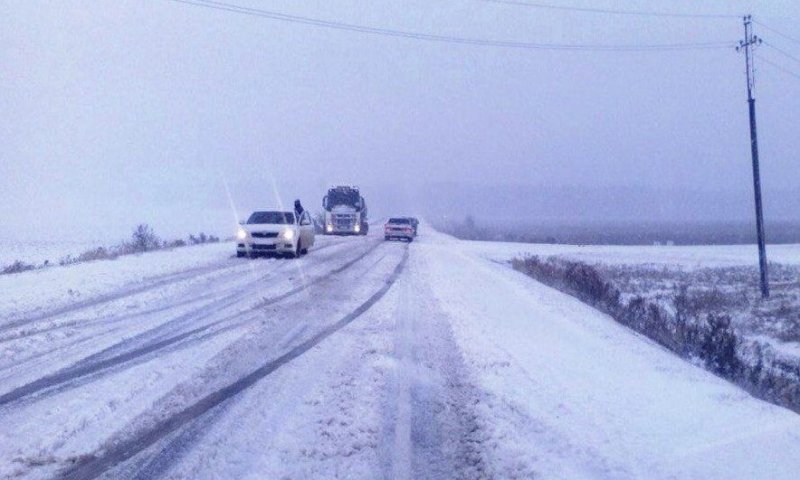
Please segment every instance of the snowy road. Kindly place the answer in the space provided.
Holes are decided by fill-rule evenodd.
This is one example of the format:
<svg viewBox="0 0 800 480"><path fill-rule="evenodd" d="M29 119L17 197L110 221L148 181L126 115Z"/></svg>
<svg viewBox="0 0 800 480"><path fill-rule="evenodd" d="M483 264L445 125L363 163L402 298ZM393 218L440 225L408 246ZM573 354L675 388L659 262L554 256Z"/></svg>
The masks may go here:
<svg viewBox="0 0 800 480"><path fill-rule="evenodd" d="M386 243L379 237L321 238L308 256L296 261L234 259L230 245L183 249L132 258L21 274L0 279L4 292L0 304L0 478L379 478L794 479L800 468L800 416L754 399L735 387L679 359L572 298L529 280L496 261L507 247L486 243L463 243L425 228L414 244Z"/></svg>

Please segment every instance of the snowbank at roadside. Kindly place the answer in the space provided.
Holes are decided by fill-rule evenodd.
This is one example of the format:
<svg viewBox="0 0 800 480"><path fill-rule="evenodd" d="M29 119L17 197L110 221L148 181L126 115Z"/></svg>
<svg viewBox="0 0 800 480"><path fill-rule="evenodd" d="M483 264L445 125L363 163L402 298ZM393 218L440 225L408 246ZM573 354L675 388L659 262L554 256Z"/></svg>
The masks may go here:
<svg viewBox="0 0 800 480"><path fill-rule="evenodd" d="M55 266L14 274L0 276L0 325L20 316L35 315L73 303L85 301L129 287L135 287L137 283L176 273L206 267L223 266L234 261L230 258L235 251L231 243L224 242L150 252L137 255L126 255L113 260L102 260L65 266Z"/></svg>
<svg viewBox="0 0 800 480"><path fill-rule="evenodd" d="M576 299L534 281L493 260L507 260L519 251L519 246L458 241L432 231L415 244L411 254L423 255L431 276L431 289L452 322L454 334L478 386L487 393L477 407L488 430L485 445L510 445L515 451L501 471L503 477L514 478L528 464L541 478L756 479L795 479L800 468L800 415L756 399L739 388L683 360ZM653 260L694 262L703 258L695 253L680 256L670 247L668 255L653 255ZM649 256L628 247L616 249L618 261L641 261ZM736 248L707 259L715 262L736 261ZM529 246L528 251L544 254L560 253L557 246L544 253L539 246ZM615 247L598 249L613 252Z"/></svg>

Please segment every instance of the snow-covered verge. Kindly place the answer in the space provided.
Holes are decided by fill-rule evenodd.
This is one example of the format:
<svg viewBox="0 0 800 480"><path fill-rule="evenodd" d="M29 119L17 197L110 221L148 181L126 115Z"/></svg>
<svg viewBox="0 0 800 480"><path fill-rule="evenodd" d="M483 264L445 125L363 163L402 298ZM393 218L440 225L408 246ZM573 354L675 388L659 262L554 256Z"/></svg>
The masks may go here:
<svg viewBox="0 0 800 480"><path fill-rule="evenodd" d="M135 288L141 282L192 270L221 267L231 263L230 257L236 252L232 243L216 243L143 253L138 255L126 255L113 260L105 260L34 270L11 275L0 275L0 327L18 317L55 311L59 308L97 299L106 294L115 293L125 288Z"/></svg>
<svg viewBox="0 0 800 480"><path fill-rule="evenodd" d="M97 243L79 248L80 242L54 242L50 241L26 242L0 242L0 275L16 274L32 270L48 268L58 265L63 266L99 260L113 260L121 256L143 253L158 250L172 249L186 246L219 242L219 238L201 233L197 236L190 234L187 240L181 239L168 241L160 239L147 224L140 224L134 230L131 239L100 247Z"/></svg>
<svg viewBox="0 0 800 480"><path fill-rule="evenodd" d="M573 295L608 314L622 324L648 337L688 360L696 360L712 372L740 385L761 398L800 412L800 359L787 351L777 355L769 342L764 342L765 334L756 338L746 335L747 319L750 327L772 317L763 313L771 307L775 316L784 315L787 322L800 322L800 304L794 301L792 308L780 300L759 300L758 305L751 305L752 289L758 290L757 286L725 284L733 278L741 279L741 276L723 275L729 269L703 269L681 276L664 267L657 269L649 278L644 273L650 269L589 264L552 257L548 259L531 256L511 261L514 268L546 284ZM797 270L786 267L781 272L787 275L793 272L795 280L787 283L795 287L781 296L797 300ZM647 285L654 290L642 289L642 285ZM661 280L648 282L652 277Z"/></svg>
<svg viewBox="0 0 800 480"><path fill-rule="evenodd" d="M475 407L479 413L484 449L505 448L500 478L529 478L525 469L532 468L534 478L761 479L794 479L800 466L800 416L752 397L740 388L684 360L577 299L511 270L508 264L487 260L504 258L507 245L458 241L434 234L427 245L424 238L415 253L425 256L433 292L452 324L453 331L475 381L483 393Z"/></svg>
<svg viewBox="0 0 800 480"><path fill-rule="evenodd" d="M466 242L464 249L481 257L504 263L516 258L535 256L544 259L553 258L584 263L600 270L606 278L614 282L626 300L638 296L654 298L664 305L664 297L673 298L680 286L691 286L688 293L706 292L707 296L724 298L708 298L711 304L725 304L724 313L730 315L735 326L751 338L766 340L777 354L785 354L795 357L800 356L800 244L767 245L767 251L770 267L771 299L761 301L758 286L758 259L756 245L644 246L563 245L541 244L478 242Z"/></svg>

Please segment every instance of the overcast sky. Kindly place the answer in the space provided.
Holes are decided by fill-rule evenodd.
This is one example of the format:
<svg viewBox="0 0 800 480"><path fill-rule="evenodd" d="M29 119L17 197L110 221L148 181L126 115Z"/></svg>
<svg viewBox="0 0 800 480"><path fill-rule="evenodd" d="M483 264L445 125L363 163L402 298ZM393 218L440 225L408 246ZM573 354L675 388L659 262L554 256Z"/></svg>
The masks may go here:
<svg viewBox="0 0 800 480"><path fill-rule="evenodd" d="M316 210L328 184L343 182L362 186L375 215L403 208L425 209L425 200L413 186L446 182L492 187L510 184L557 189L634 187L638 189L724 191L748 202L752 193L743 57L732 50L648 52L604 52L527 50L438 43L333 30L235 14L163 0L85 1L0 1L0 219L4 235L32 235L54 229L88 237L119 238L138 222L149 222L169 236L204 229L226 234L239 213L299 198ZM641 44L732 41L743 37L740 19L649 18L546 10L474 0L292 1L229 1L295 15L408 31L524 42L596 44ZM759 133L767 211L797 196L800 168L800 80L760 62L757 87ZM696 13L753 13L760 21L800 39L800 1L549 1L565 5ZM800 45L756 26L757 34L800 59ZM763 45L759 54L799 73L800 64ZM751 205L743 201L729 216L735 219L751 216Z"/></svg>

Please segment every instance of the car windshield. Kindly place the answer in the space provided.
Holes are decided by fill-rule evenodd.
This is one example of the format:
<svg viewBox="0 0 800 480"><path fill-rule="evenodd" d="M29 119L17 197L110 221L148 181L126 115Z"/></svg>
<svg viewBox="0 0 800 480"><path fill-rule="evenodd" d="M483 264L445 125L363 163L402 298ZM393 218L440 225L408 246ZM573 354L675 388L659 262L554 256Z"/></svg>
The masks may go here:
<svg viewBox="0 0 800 480"><path fill-rule="evenodd" d="M294 213L288 212L266 211L268 212L254 212L247 221L247 224L294 224Z"/></svg>
<svg viewBox="0 0 800 480"><path fill-rule="evenodd" d="M401 224L405 225L410 224L410 220L406 218L392 218L387 222L390 224Z"/></svg>
<svg viewBox="0 0 800 480"><path fill-rule="evenodd" d="M339 205L346 205L356 207L360 207L360 195L358 190L347 188L340 188L336 189L330 189L328 193L328 203L331 207Z"/></svg>

